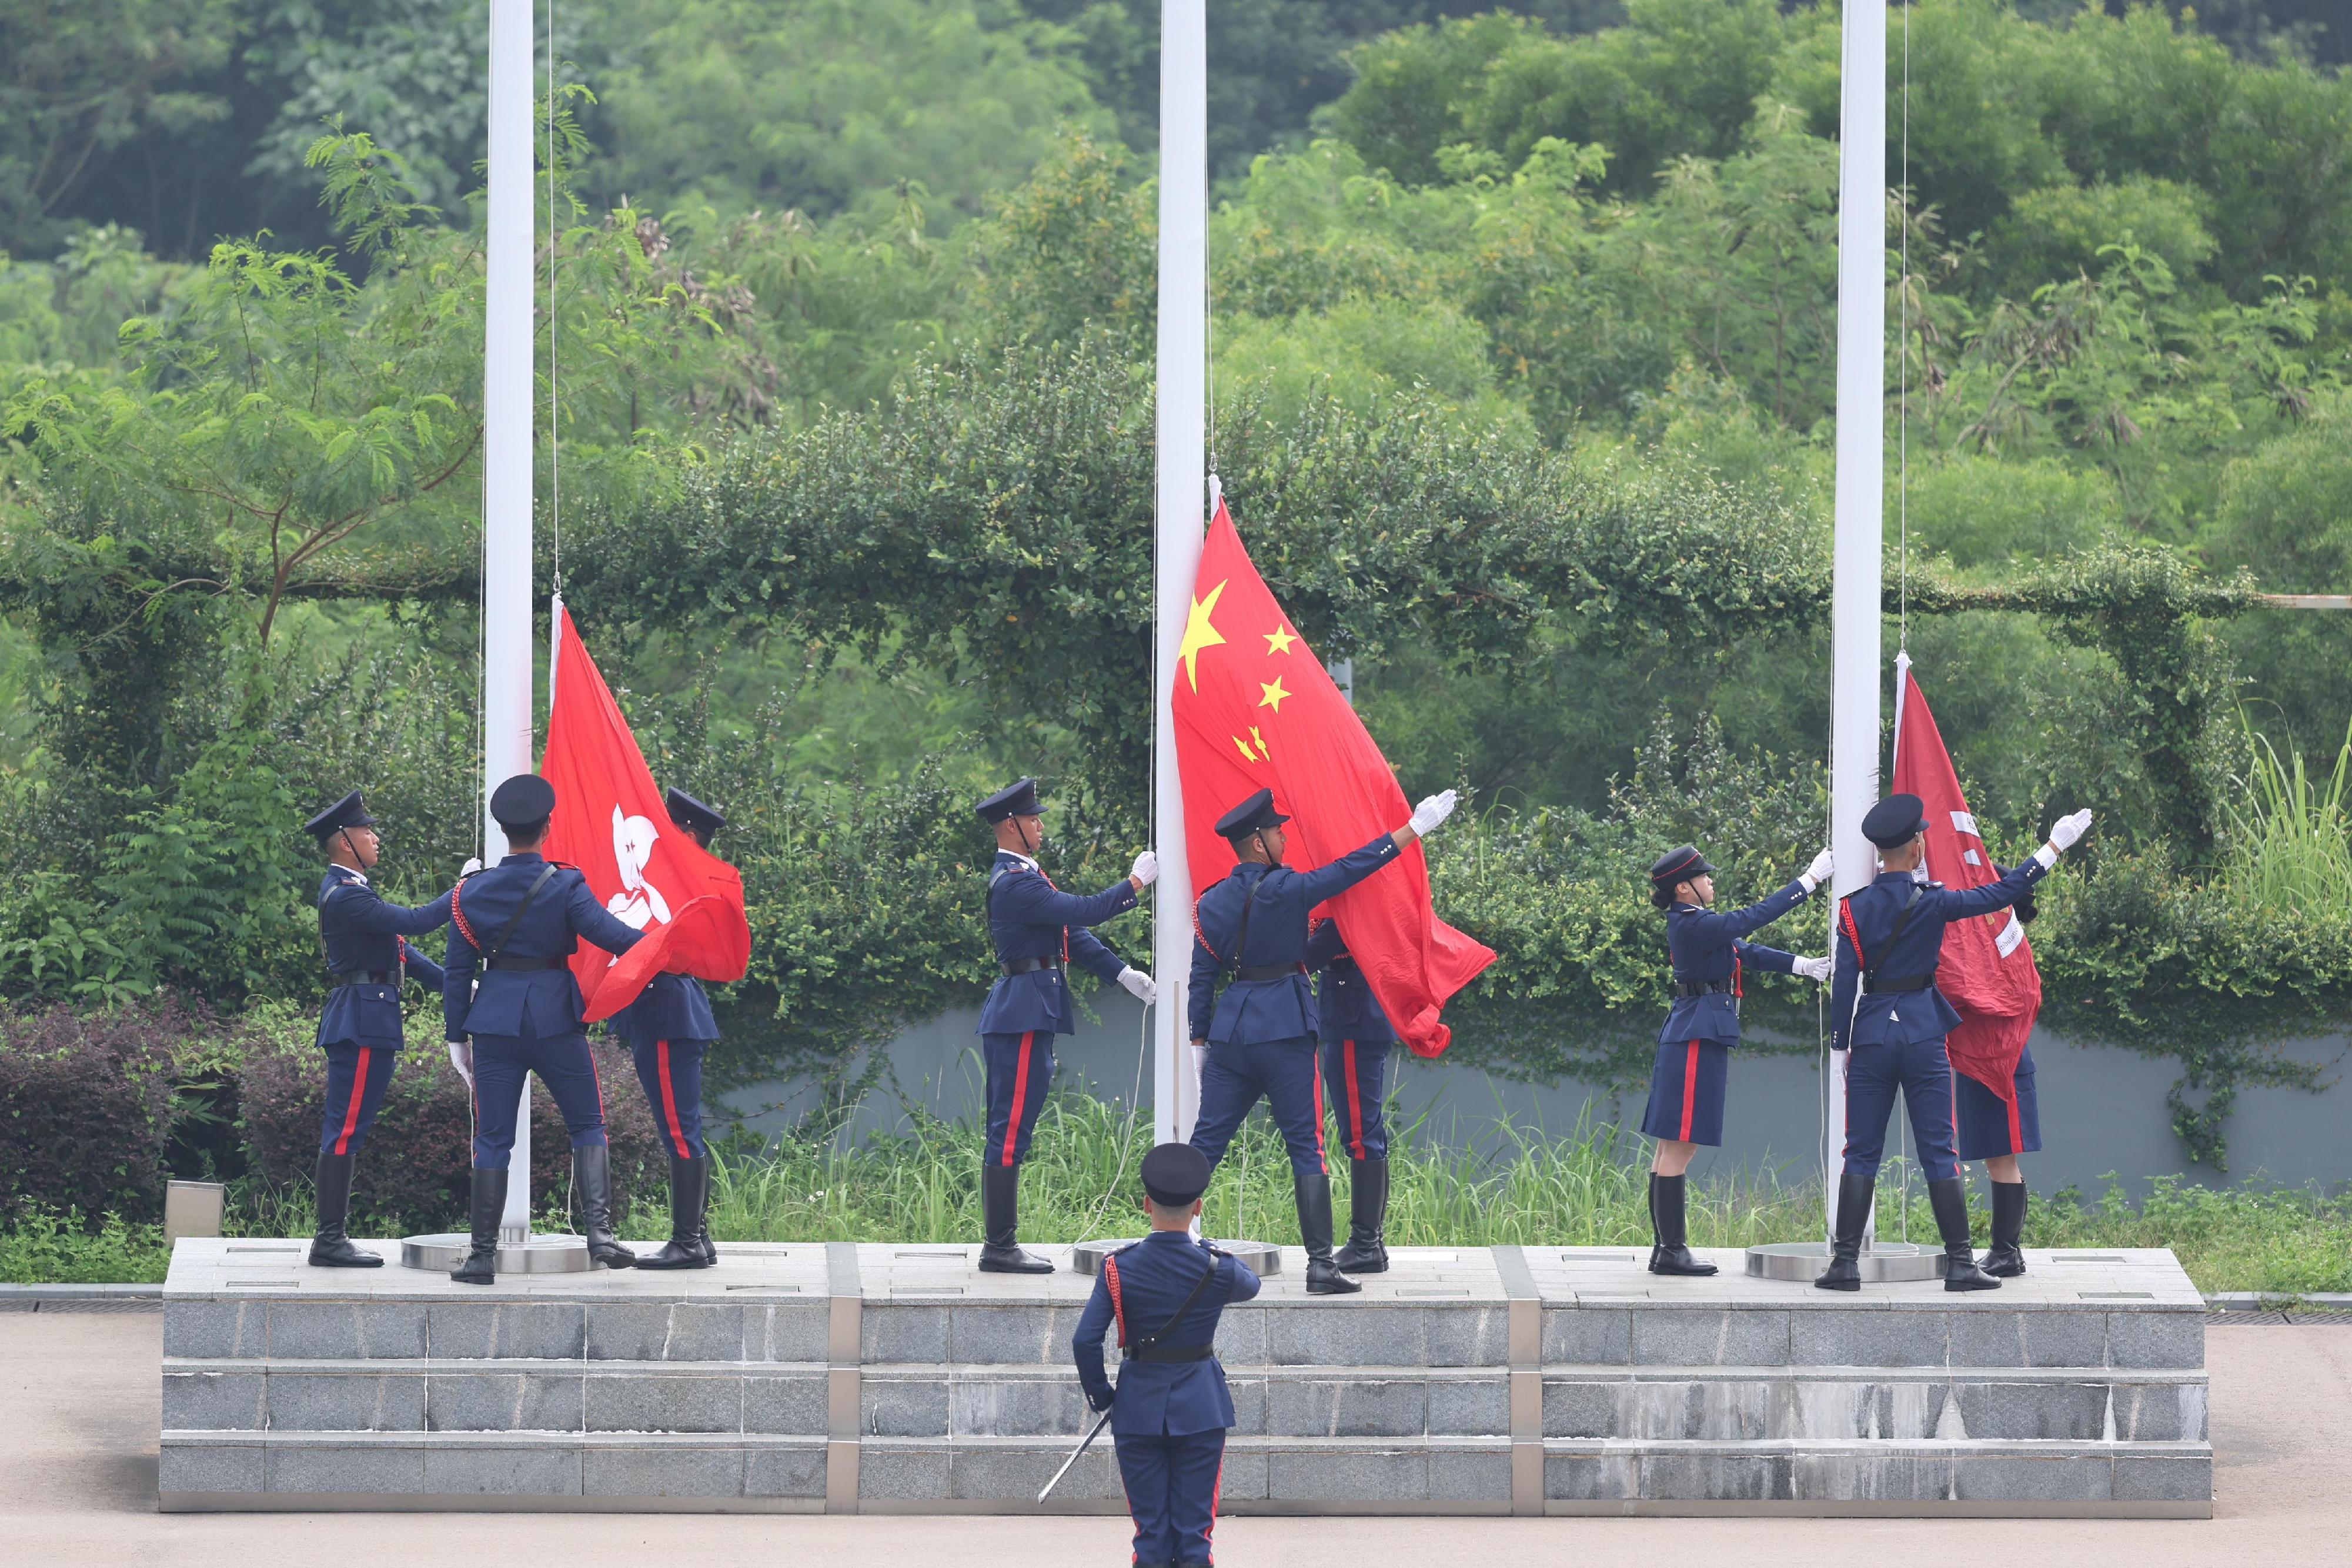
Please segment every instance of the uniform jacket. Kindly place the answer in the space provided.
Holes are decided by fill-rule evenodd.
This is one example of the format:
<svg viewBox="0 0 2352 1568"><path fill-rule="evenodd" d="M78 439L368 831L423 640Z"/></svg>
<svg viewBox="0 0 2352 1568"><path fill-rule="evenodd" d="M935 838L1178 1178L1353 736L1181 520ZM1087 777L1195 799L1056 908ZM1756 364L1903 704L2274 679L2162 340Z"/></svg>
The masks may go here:
<svg viewBox="0 0 2352 1568"><path fill-rule="evenodd" d="M397 1050L404 1037L399 978L403 966L425 984L438 988L444 981L441 967L404 939L436 929L449 919L450 895L446 893L425 905L412 907L388 903L362 873L331 864L320 883L318 904L320 936L329 972L384 971L395 977L391 981L339 986L331 990L318 1023L317 1045L354 1044Z"/></svg>
<svg viewBox="0 0 2352 1568"><path fill-rule="evenodd" d="M1354 886L1396 859L1399 852L1392 837L1387 834L1307 873L1244 861L1198 896L1193 912L1195 935L1188 1009L1192 1037L1217 1043L1253 1044L1318 1036L1319 1016L1307 970L1309 914L1316 906ZM1295 971L1265 980L1232 980L1218 990L1226 958L1242 967L1288 966ZM1234 955L1245 900L1250 907L1246 949Z"/></svg>
<svg viewBox="0 0 2352 1568"><path fill-rule="evenodd" d="M1260 1281L1251 1270L1229 1255L1213 1255L1183 1231L1156 1231L1113 1255L1120 1293L1116 1308L1110 1290L1111 1268L1099 1274L1072 1340L1075 1362L1090 1401L1098 1409L1114 1390L1105 1370L1104 1337L1116 1321L1120 1326L1120 1343L1127 1345L1160 1331L1209 1268L1217 1273L1181 1322L1160 1336L1160 1348L1213 1344L1223 1307L1256 1297ZM1122 1364L1112 1406L1111 1429L1115 1435L1180 1436L1231 1427L1236 1418L1221 1363L1213 1357L1191 1363L1127 1362Z"/></svg>
<svg viewBox="0 0 2352 1568"><path fill-rule="evenodd" d="M1759 902L1738 910L1720 913L1679 901L1667 910L1667 933L1674 979L1704 985L1732 981L1731 990L1675 998L1659 1037L1660 1043L1677 1044L1696 1040L1734 1045L1740 1040L1738 977L1743 967L1780 973L1793 972L1793 954L1742 940L1748 934L1783 916L1809 896L1801 882L1793 882Z"/></svg>
<svg viewBox="0 0 2352 1568"><path fill-rule="evenodd" d="M475 988L482 949L496 946L500 933L548 863L538 852L517 852L463 881L456 891L443 990L446 1038L455 1041L472 1034L549 1037L582 1029L583 997L568 967L480 972L478 992ZM583 872L561 865L529 904L501 953L502 958L568 959L581 938L616 956L633 946L643 935L609 914L590 890Z"/></svg>
<svg viewBox="0 0 2352 1568"><path fill-rule="evenodd" d="M687 1040L711 1041L721 1038L701 983L692 976L666 973L655 976L636 999L610 1018L608 1027L614 1036L631 1044ZM480 932L478 925L476 931L488 941L495 934Z"/></svg>
<svg viewBox="0 0 2352 1568"><path fill-rule="evenodd" d="M1349 954L1335 920L1317 922L1307 944L1307 967L1320 973L1317 999L1321 1040L1328 1042L1354 1040L1360 1046L1393 1044L1396 1034L1360 968Z"/></svg>
<svg viewBox="0 0 2352 1568"><path fill-rule="evenodd" d="M1040 868L1020 856L1000 849L992 866L987 904L991 937L1000 961L1055 957L1081 965L1106 983L1114 983L1126 964L1087 928L1136 906L1139 896L1127 879L1093 896L1059 892ZM984 1004L979 1027L982 1033L1075 1032L1076 1025L1068 984L1064 970L1041 968L1017 975L999 975Z"/></svg>
<svg viewBox="0 0 2352 1568"><path fill-rule="evenodd" d="M1961 1019L1939 990L1861 992L1861 968L1871 964L1880 982L1930 973L1937 965L1946 925L2011 906L2025 897L2046 872L2039 858L2031 858L1996 881L1961 891L1915 882L1909 872L1883 872L1873 883L1849 895L1841 905L1834 945L1835 974L1831 1006L1833 1046L1916 1043L1943 1038ZM1894 936L1916 886L1919 895L1898 941Z"/></svg>

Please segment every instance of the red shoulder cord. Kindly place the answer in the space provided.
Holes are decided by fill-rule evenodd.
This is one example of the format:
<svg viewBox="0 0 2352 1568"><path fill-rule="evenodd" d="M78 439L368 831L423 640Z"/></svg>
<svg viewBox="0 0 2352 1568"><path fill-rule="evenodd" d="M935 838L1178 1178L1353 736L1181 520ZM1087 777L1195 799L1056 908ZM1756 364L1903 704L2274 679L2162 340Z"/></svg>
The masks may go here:
<svg viewBox="0 0 2352 1568"><path fill-rule="evenodd" d="M480 946L462 911L460 898L462 882L452 888L452 917L461 935L468 944L474 946L478 953Z"/></svg>
<svg viewBox="0 0 2352 1568"><path fill-rule="evenodd" d="M1735 952L1732 979L1734 987L1733 994L1737 999L1744 997L1743 981L1743 966L1738 955Z"/></svg>
<svg viewBox="0 0 2352 1568"><path fill-rule="evenodd" d="M1854 920L1851 912L1850 900L1840 902L1840 918L1845 934L1854 951L1858 968L1868 967Z"/></svg>
<svg viewBox="0 0 2352 1568"><path fill-rule="evenodd" d="M1103 1265L1106 1281L1113 1305L1118 1332L1118 1343L1123 1350L1128 1342L1128 1333L1125 1322L1121 1290L1115 1257L1106 1255Z"/></svg>

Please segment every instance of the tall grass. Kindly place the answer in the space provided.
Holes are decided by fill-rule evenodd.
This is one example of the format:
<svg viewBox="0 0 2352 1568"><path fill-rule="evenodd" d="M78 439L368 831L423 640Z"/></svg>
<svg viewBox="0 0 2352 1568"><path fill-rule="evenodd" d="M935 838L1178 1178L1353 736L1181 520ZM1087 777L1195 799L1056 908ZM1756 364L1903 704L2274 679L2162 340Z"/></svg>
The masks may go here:
<svg viewBox="0 0 2352 1568"><path fill-rule="evenodd" d="M2347 791L2352 781L2352 729L2325 781L2312 778L2299 751L2284 763L2269 741L2248 725L2245 729L2249 761L2247 776L2237 781L2242 799L2227 803L2231 825L2228 882L2237 896L2254 908L2271 912L2305 914L2352 910L2352 834L2347 834Z"/></svg>
<svg viewBox="0 0 2352 1568"><path fill-rule="evenodd" d="M1397 1245L1647 1245L1645 1142L1607 1126L1581 1125L1562 1136L1508 1127L1481 1150L1453 1150L1409 1132L1392 1146L1389 1239ZM719 1240L971 1242L980 1236L980 1129L915 1113L910 1131L844 1149L802 1142L715 1148L711 1228ZM2287 1293L2352 1291L2352 1198L2253 1183L2215 1189L2162 1177L2137 1205L2114 1183L2095 1200L2036 1194L2025 1241L2034 1247L2172 1248L2200 1289ZM1022 1236L1040 1243L1134 1235L1140 1229L1136 1166L1152 1134L1150 1121L1118 1103L1057 1092L1044 1111L1022 1185ZM93 1230L73 1217L30 1210L0 1230L0 1281L157 1281L169 1264L159 1228L108 1219ZM1822 1212L1819 1184L1769 1173L1693 1186L1689 1226L1695 1245L1729 1247L1819 1237ZM1209 1233L1291 1244L1297 1239L1287 1162L1278 1134L1262 1112L1244 1124L1205 1200ZM307 1236L313 1218L309 1190L234 1183L226 1227L232 1235ZM1928 1240L1936 1231L1919 1183L1906 1215L1892 1171L1881 1186L1881 1234ZM657 1193L640 1199L621 1228L631 1239L666 1236L668 1217ZM542 1228L563 1229L559 1192L542 1195ZM1334 1142L1335 1208L1347 1217L1345 1163ZM1979 1208L1975 1234L1982 1244L1988 1222Z"/></svg>

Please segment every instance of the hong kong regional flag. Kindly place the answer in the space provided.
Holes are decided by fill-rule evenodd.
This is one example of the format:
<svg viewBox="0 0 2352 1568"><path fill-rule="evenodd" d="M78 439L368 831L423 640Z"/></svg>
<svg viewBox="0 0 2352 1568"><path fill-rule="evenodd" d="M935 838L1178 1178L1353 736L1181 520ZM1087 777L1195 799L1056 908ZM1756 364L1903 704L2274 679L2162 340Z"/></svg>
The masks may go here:
<svg viewBox="0 0 2352 1568"><path fill-rule="evenodd" d="M571 965L586 999L589 1021L608 1018L634 1000L655 974L672 971L722 983L743 977L751 946L740 874L673 824L638 746L568 613L557 601L558 636L547 750L541 771L556 790L556 803L546 841L547 856L582 868L591 888L617 918L648 935L617 961L583 942Z"/></svg>
<svg viewBox="0 0 2352 1568"><path fill-rule="evenodd" d="M2009 1107L2012 1149L2021 1145L2014 1073L2042 1003L2042 985L2023 924L2011 908L1948 925L1944 936L1937 985L1963 1019L1947 1040L1952 1066L2000 1095ZM1903 681L1898 702L1894 789L1917 795L1925 805L1928 875L1948 887L1964 888L1996 881L1999 874L1966 801L1940 732L1905 656L1897 661Z"/></svg>
<svg viewBox="0 0 2352 1568"><path fill-rule="evenodd" d="M1271 787L1277 809L1289 815L1287 863L1303 871L1319 866L1404 824L1411 810L1392 770L1322 664L1291 625L1251 561L1222 502L1205 540L1173 685L1173 723L1184 800L1189 864L1196 891L1222 878L1235 862L1229 844L1214 832L1215 820L1259 789ZM1439 1019L1443 1005L1493 961L1494 952L1434 917L1424 855L1417 843L1400 859L1327 905L1398 1035L1416 1054L1433 1058L1450 1043L1450 1029Z"/></svg>

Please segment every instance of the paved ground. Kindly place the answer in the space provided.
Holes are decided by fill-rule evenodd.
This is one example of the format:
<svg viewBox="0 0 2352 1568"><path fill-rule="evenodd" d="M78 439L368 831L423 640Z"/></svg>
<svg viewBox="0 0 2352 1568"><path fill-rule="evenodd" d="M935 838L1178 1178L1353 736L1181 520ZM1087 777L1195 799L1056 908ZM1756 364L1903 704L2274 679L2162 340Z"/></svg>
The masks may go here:
<svg viewBox="0 0 2352 1568"><path fill-rule="evenodd" d="M137 1564L142 1568L310 1568L339 1556L375 1562L396 1552L403 1568L479 1568L483 1563L579 1566L665 1560L790 1561L797 1568L838 1564L1023 1568L1127 1562L1126 1537L1118 1521L489 1515L166 1516L154 1512L162 1317L159 1313L0 1313L0 1537L8 1561L36 1565ZM1993 1559L2063 1562L2066 1568L2203 1568L2220 1560L2318 1563L2352 1559L2352 1496L2343 1456L2352 1451L2352 1326L2216 1327L2208 1333L2218 1517L2191 1522L1647 1520L1230 1520L1218 1532L1223 1568L1360 1568L1363 1564L1459 1563L1467 1552L1499 1561L1607 1565L1713 1560L1731 1568L1817 1568Z"/></svg>

